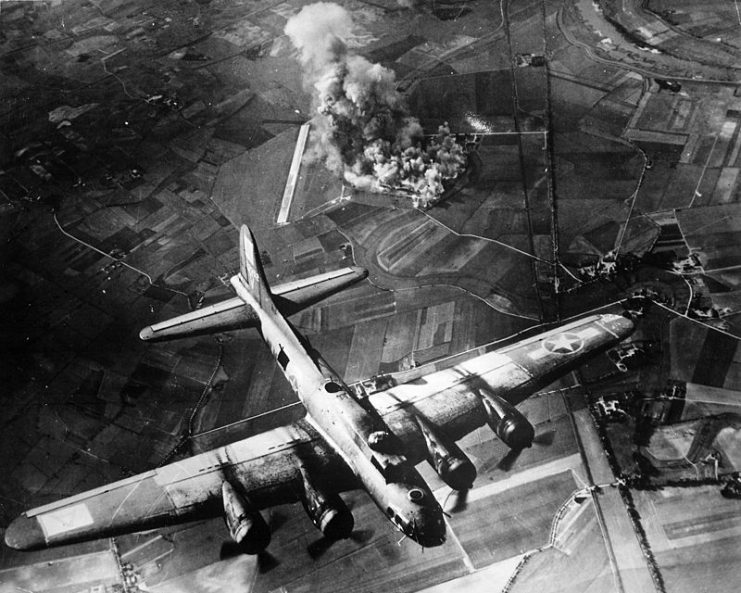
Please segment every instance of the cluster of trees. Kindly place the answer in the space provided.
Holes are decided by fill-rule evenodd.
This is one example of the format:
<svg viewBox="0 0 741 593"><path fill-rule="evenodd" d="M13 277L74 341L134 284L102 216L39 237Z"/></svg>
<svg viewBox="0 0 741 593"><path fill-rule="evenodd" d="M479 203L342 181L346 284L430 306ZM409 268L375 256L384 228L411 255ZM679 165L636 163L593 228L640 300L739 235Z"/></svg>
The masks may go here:
<svg viewBox="0 0 741 593"><path fill-rule="evenodd" d="M666 591L665 584L658 565L649 544L647 536L642 524L640 513L635 506L634 500L632 494L627 486L620 484L618 488L628 512L634 530L638 538L639 544L646 559L648 568L657 591L663 593Z"/></svg>
<svg viewBox="0 0 741 593"><path fill-rule="evenodd" d="M509 578L506 583L502 590L502 593L509 593L517 577L527 563L531 557L533 552L529 552L524 554L522 558Z"/></svg>
<svg viewBox="0 0 741 593"><path fill-rule="evenodd" d="M659 593L666 593L665 585L657 562L650 547L646 533L643 527L639 511L636 506L626 479L623 475L603 423L598 421L592 416L597 428L600 439L608 461L614 474L618 477L619 481L617 486L626 508L638 540L656 589ZM649 466L648 460L644 460ZM655 473L655 468L651 467Z"/></svg>

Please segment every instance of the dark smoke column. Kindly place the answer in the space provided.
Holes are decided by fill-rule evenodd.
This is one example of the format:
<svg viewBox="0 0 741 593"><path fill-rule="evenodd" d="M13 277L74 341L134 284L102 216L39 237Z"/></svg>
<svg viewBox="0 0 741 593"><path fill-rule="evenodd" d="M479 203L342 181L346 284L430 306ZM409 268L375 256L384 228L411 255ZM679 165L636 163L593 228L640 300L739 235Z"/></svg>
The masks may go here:
<svg viewBox="0 0 741 593"><path fill-rule="evenodd" d="M400 191L410 194L415 206L427 207L439 200L444 190L443 180L456 178L466 167L466 155L446 126L441 126L436 137L426 143L419 121L410 115L402 96L396 89L394 72L349 51L345 41L352 33L353 23L349 13L342 7L332 3L320 2L306 6L286 23L285 32L299 52L306 85L311 89L316 113L312 138L312 151L314 158L321 159L329 169L340 175L354 187L377 192Z"/></svg>

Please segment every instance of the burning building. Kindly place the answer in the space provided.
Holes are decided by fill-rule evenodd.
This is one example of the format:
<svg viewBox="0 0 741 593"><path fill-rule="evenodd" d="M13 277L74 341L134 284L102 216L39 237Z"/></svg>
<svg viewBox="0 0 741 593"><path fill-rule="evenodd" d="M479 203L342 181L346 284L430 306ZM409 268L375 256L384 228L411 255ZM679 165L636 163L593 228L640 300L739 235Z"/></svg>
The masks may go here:
<svg viewBox="0 0 741 593"><path fill-rule="evenodd" d="M418 120L409 113L404 100L395 85L395 73L379 64L374 64L349 49L346 40L352 35L353 23L349 13L337 4L320 2L306 6L286 23L285 31L298 51L307 87L312 91L315 113L309 158L323 161L329 169L340 175L355 188L379 192L397 191L409 194L416 206L427 207L439 200L443 193L445 181L455 179L466 167L466 153L445 124L439 128L436 136L426 137Z"/></svg>

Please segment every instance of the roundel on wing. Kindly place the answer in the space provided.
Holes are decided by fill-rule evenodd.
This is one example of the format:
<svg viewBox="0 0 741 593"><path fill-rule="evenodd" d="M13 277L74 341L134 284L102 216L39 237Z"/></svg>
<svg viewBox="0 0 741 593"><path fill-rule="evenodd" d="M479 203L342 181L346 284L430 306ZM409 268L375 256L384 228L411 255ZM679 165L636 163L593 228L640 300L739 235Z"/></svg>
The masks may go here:
<svg viewBox="0 0 741 593"><path fill-rule="evenodd" d="M584 343L581 337L576 334L568 332L565 332L549 338L543 342L543 346L547 351L558 354L572 354L580 351L583 347Z"/></svg>

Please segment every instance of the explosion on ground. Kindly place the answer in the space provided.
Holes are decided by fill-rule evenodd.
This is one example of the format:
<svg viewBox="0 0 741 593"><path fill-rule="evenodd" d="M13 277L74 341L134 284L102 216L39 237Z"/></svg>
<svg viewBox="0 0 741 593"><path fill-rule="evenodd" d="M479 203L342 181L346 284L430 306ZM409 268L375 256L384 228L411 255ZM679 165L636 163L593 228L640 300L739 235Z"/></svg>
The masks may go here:
<svg viewBox="0 0 741 593"><path fill-rule="evenodd" d="M286 23L285 31L298 51L307 86L311 89L316 112L313 121L312 142L309 158L322 160L330 170L340 175L355 188L377 192L400 191L410 194L415 206L428 207L440 199L444 191L444 181L455 179L465 170L467 160L464 148L456 140L447 125L440 126L436 136L426 138L418 119L410 115L402 96L396 88L394 72L379 64L374 64L349 49L346 40L351 36L354 24L348 12L336 4L321 2L306 6Z"/></svg>

